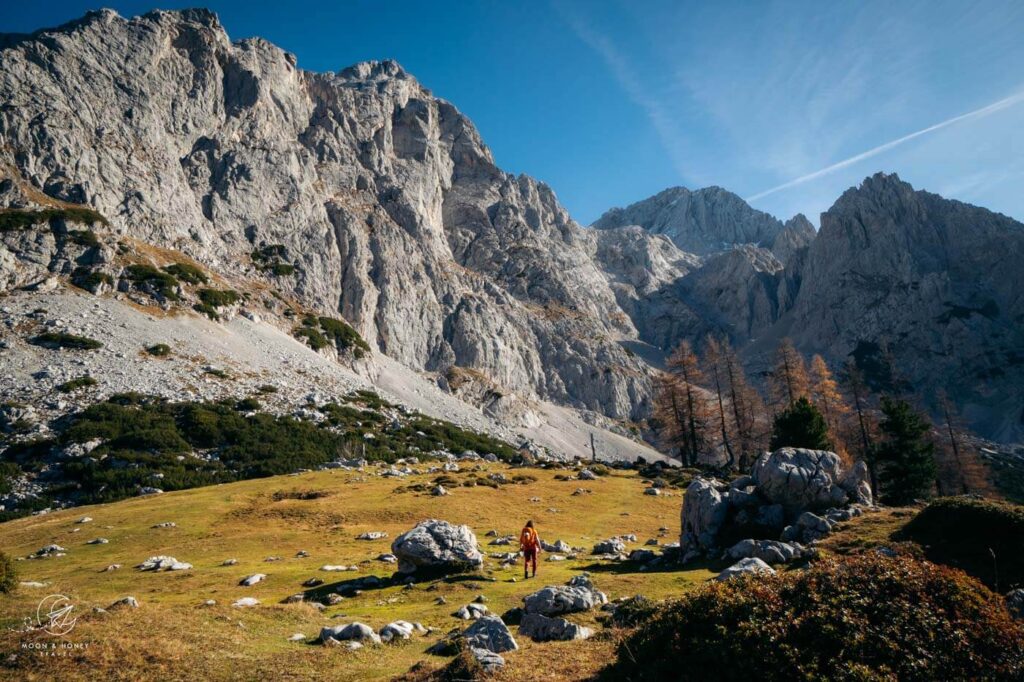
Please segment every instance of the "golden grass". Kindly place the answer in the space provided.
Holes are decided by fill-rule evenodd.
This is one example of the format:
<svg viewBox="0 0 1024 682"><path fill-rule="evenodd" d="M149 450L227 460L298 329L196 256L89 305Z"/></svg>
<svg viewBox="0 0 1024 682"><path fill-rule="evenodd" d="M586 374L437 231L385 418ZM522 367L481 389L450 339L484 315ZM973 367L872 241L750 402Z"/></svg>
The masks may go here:
<svg viewBox="0 0 1024 682"><path fill-rule="evenodd" d="M675 596L713 575L705 569L640 573L635 566L596 562L584 554L574 561L541 562L537 580L523 581L518 568L502 569L491 559L479 579L368 590L320 613L306 604L281 605L282 599L302 591L301 582L315 576L331 585L367 575L389 576L394 565L376 561L377 554L390 551L390 540L422 520L433 517L471 525L487 552L514 548L486 546L486 531L493 528L504 534L516 534L527 518L534 519L543 538L588 548L609 536L636 532L639 546L663 525L671 529L661 542L677 540L681 495L647 497L635 472L616 472L597 481L554 481L555 471L530 469L536 483L500 487L456 487L450 496L438 498L412 492L394 492L399 486L429 482L434 476L423 475L400 481L352 472L330 471L247 481L58 512L0 524L0 547L13 556L25 556L52 542L68 548L67 557L17 562L21 580L48 583L44 588L21 588L0 603L0 675L24 679L258 679L390 679L422 660L432 667L446 662L423 651L452 628L466 625L449 614L481 593L496 613L521 604L521 597L547 584L561 584L582 570L592 570L596 584L613 598L641 593L656 599ZM599 637L587 642L535 644L520 637L521 651L509 654L501 680L580 679L589 676L610 659L612 643ZM322 626L359 620L377 628L397 619L420 621L437 632L408 642L352 652L286 641L296 631L315 638ZM45 657L22 648L25 643L62 641L41 633L15 630L34 611L41 598L54 592L72 597L81 621L63 641L89 645L59 657ZM133 566L156 554L168 554L194 565L193 570L176 573L140 573ZM97 615L90 611L127 595L136 596L142 608ZM270 577L249 589L238 585L241 578L257 571ZM330 573L317 570L324 564L358 565L358 572ZM360 532L386 530L389 539L369 542L354 539ZM258 608L238 609L229 605L244 595L260 599ZM293 500L289 492L316 491L324 496ZM522 472L495 463L481 471ZM595 624L597 613L573 617L581 623ZM86 545L96 536L110 539L107 545ZM155 529L152 525L173 520L177 528ZM124 565L119 571L100 572L114 562ZM80 525L74 521L87 514L95 521ZM229 557L238 559L237 566L220 566ZM438 607L433 601L443 594L449 603ZM200 606L206 598L218 601L215 607ZM578 486L594 492L573 497ZM311 558L296 558L298 550L309 551Z"/></svg>

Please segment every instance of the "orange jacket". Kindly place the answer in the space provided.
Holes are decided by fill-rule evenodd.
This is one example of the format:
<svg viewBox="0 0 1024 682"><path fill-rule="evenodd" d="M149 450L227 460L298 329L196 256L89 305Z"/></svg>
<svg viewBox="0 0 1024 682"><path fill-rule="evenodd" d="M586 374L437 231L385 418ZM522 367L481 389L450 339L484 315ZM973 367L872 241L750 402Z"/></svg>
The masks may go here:
<svg viewBox="0 0 1024 682"><path fill-rule="evenodd" d="M520 540L520 545L523 550L535 550L539 548L539 538L535 528L525 527L524 528L521 533Z"/></svg>

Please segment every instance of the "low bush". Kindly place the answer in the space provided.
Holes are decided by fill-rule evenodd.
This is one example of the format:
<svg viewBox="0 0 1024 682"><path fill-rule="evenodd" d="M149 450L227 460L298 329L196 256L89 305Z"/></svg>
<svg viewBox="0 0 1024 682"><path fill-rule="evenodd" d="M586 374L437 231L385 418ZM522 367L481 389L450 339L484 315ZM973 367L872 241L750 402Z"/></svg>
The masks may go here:
<svg viewBox="0 0 1024 682"><path fill-rule="evenodd" d="M0 210L0 232L9 232L59 220L87 225L97 224L108 225L108 220L95 210L84 208L46 208L39 210L15 209L6 209Z"/></svg>
<svg viewBox="0 0 1024 682"><path fill-rule="evenodd" d="M315 350L319 350L333 343L337 350L343 352L349 351L358 359L363 357L370 351L370 347L352 327L343 321L334 318L305 315L301 324L293 330L293 335L297 338L304 339L309 346Z"/></svg>
<svg viewBox="0 0 1024 682"><path fill-rule="evenodd" d="M267 384L268 385L262 385L257 388L257 392L261 394L273 394L278 392L278 388L275 386Z"/></svg>
<svg viewBox="0 0 1024 682"><path fill-rule="evenodd" d="M240 295L235 290L222 290L207 288L203 288L198 290L197 294L202 304L214 308L218 308L236 304L240 299Z"/></svg>
<svg viewBox="0 0 1024 682"><path fill-rule="evenodd" d="M169 355L171 351L170 345L159 343L149 346L145 349L147 354L156 357L165 357Z"/></svg>
<svg viewBox="0 0 1024 682"><path fill-rule="evenodd" d="M238 401L235 406L237 410L245 412L261 410L261 404L257 398L249 397Z"/></svg>
<svg viewBox="0 0 1024 682"><path fill-rule="evenodd" d="M53 349L95 350L101 348L103 343L87 337L61 332L45 332L29 339L30 344Z"/></svg>
<svg viewBox="0 0 1024 682"><path fill-rule="evenodd" d="M75 268L71 275L70 280L73 285L79 288L92 292L96 292L102 284L113 285L113 279L109 274L82 266Z"/></svg>
<svg viewBox="0 0 1024 682"><path fill-rule="evenodd" d="M56 390L62 393L71 393L79 389L94 386L98 383L93 377L85 375L81 377L75 378L57 386Z"/></svg>
<svg viewBox="0 0 1024 682"><path fill-rule="evenodd" d="M1012 619L1001 597L958 570L905 557L889 558L873 552L846 558L827 558L805 570L771 576L752 576L712 583L659 608L617 646L617 660L599 676L604 680L703 680L711 670L721 680L883 680L928 681L939 679L1020 679L1024 672L1024 627Z"/></svg>
<svg viewBox="0 0 1024 682"><path fill-rule="evenodd" d="M15 590L18 584L17 572L15 562L4 552L0 550L0 593L7 594Z"/></svg>
<svg viewBox="0 0 1024 682"><path fill-rule="evenodd" d="M172 275L147 264L135 263L128 265L125 269L125 276L134 284L147 290L151 293L170 301L178 301L177 290L178 280Z"/></svg>
<svg viewBox="0 0 1024 682"><path fill-rule="evenodd" d="M69 230L67 234L67 239L73 243L81 246L90 247L95 247L99 245L99 240L95 233L91 230Z"/></svg>
<svg viewBox="0 0 1024 682"><path fill-rule="evenodd" d="M214 307L202 303L193 304L193 310L205 315L212 320L216 321L220 319L220 315Z"/></svg>
<svg viewBox="0 0 1024 682"><path fill-rule="evenodd" d="M224 370L217 368L208 368L204 370L204 374L220 379L231 379L229 373Z"/></svg>
<svg viewBox="0 0 1024 682"><path fill-rule="evenodd" d="M969 497L953 497L934 500L895 535L895 539L912 541L922 546L926 557L933 561L957 567L978 578L991 588L1004 592L1016 587L1024 587L1024 506Z"/></svg>
<svg viewBox="0 0 1024 682"><path fill-rule="evenodd" d="M163 270L180 280L193 285L208 283L208 278L205 272L198 267L188 263L174 263L164 267Z"/></svg>

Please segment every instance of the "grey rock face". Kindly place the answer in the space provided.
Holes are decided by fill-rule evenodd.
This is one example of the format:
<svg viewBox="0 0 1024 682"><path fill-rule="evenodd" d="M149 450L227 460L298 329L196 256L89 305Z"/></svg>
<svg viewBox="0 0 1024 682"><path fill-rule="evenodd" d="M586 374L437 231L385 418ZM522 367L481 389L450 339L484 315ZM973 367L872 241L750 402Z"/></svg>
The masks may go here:
<svg viewBox="0 0 1024 682"><path fill-rule="evenodd" d="M825 350L837 361L851 353L872 370L868 379L882 391L894 380L884 368L887 354L916 392L927 394L940 387L946 390L972 427L997 440L1019 440L1024 428L1020 419L1021 389L1024 384L1024 366L1006 361L1024 347L1024 327L1019 322L1024 311L1024 300L1018 295L1024 285L1024 225L1005 216L915 189L895 176L878 173L843 194L821 218L821 228L807 251L799 297L783 323L800 348Z"/></svg>
<svg viewBox="0 0 1024 682"><path fill-rule="evenodd" d="M680 548L684 555L691 551L703 551L717 544L717 534L726 520L728 511L728 502L716 488L712 481L696 477L687 488L681 513L681 525Z"/></svg>
<svg viewBox="0 0 1024 682"><path fill-rule="evenodd" d="M752 208L738 196L719 187L711 187L693 191L680 187L668 189L654 196L626 207L612 209L599 218L592 226L599 229L615 228L630 225L638 225L653 233L666 235L683 251L701 255L722 251L739 244L754 244L769 246L783 229L782 223L770 215Z"/></svg>
<svg viewBox="0 0 1024 682"><path fill-rule="evenodd" d="M551 618L537 613L528 613L523 618L519 626L519 633L532 639L537 642L554 641L568 641L588 638L593 633L590 629L571 622L563 618Z"/></svg>
<svg viewBox="0 0 1024 682"><path fill-rule="evenodd" d="M390 549L398 560L397 572L409 574L421 570L450 573L477 570L483 565L483 557L478 548L476 536L468 526L457 526L445 521L431 519L423 522L394 540Z"/></svg>
<svg viewBox="0 0 1024 682"><path fill-rule="evenodd" d="M518 646L512 634L500 617L493 615L486 615L477 620L464 631L463 635L468 645L496 653L518 650Z"/></svg>
<svg viewBox="0 0 1024 682"><path fill-rule="evenodd" d="M524 611L528 614L539 614L547 616L584 611L589 610L607 602L607 595L595 589L589 578L583 574L574 578L565 586L547 586L536 592L524 597Z"/></svg>
<svg viewBox="0 0 1024 682"><path fill-rule="evenodd" d="M766 563L760 559L751 557L752 558L745 558L725 569L716 577L716 581L726 581L743 575L760 574L774 574L777 572Z"/></svg>
<svg viewBox="0 0 1024 682"><path fill-rule="evenodd" d="M112 231L185 252L211 269L268 278L249 263L253 248L280 245L295 273L272 283L311 308L347 319L373 347L413 368L441 372L452 366L476 368L500 387L621 418L646 416L651 389L647 366L616 341L636 337L634 297L663 288L680 273L685 256L665 240L634 230L591 231L574 223L548 187L530 178L501 172L471 122L449 103L438 99L394 62L366 62L335 73L312 73L296 68L295 57L257 37L232 43L215 15L205 10L154 12L128 20L104 9L68 25L4 44L0 70L0 100L9 106L0 124L0 163L12 189L25 184L58 199L90 205L110 219ZM41 243L4 243L0 250L0 287L21 286L44 273L59 248L47 232L37 232ZM0 190L0 205L11 206L24 198Z"/></svg>

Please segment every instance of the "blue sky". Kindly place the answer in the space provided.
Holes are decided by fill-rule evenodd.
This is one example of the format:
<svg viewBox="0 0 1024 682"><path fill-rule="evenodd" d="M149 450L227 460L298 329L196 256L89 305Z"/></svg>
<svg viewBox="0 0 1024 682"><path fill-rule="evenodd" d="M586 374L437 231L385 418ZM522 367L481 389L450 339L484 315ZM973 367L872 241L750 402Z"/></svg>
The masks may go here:
<svg viewBox="0 0 1024 682"><path fill-rule="evenodd" d="M588 224L609 207L628 204L671 186L721 185L782 219L802 211L815 222L841 192L875 171L894 171L916 186L1024 219L1024 2L1019 1L708 2L543 0L536 2L410 2L366 0L333 3L210 1L233 40L258 34L297 54L301 68L332 71L365 59L395 58L436 94L451 101L473 119L503 169L528 173L550 184L577 220ZM52 0L45 3L9 3L0 17L0 31L27 31L71 20L97 4ZM132 1L106 4L127 17L150 10L153 5ZM193 3L160 2L165 10Z"/></svg>

